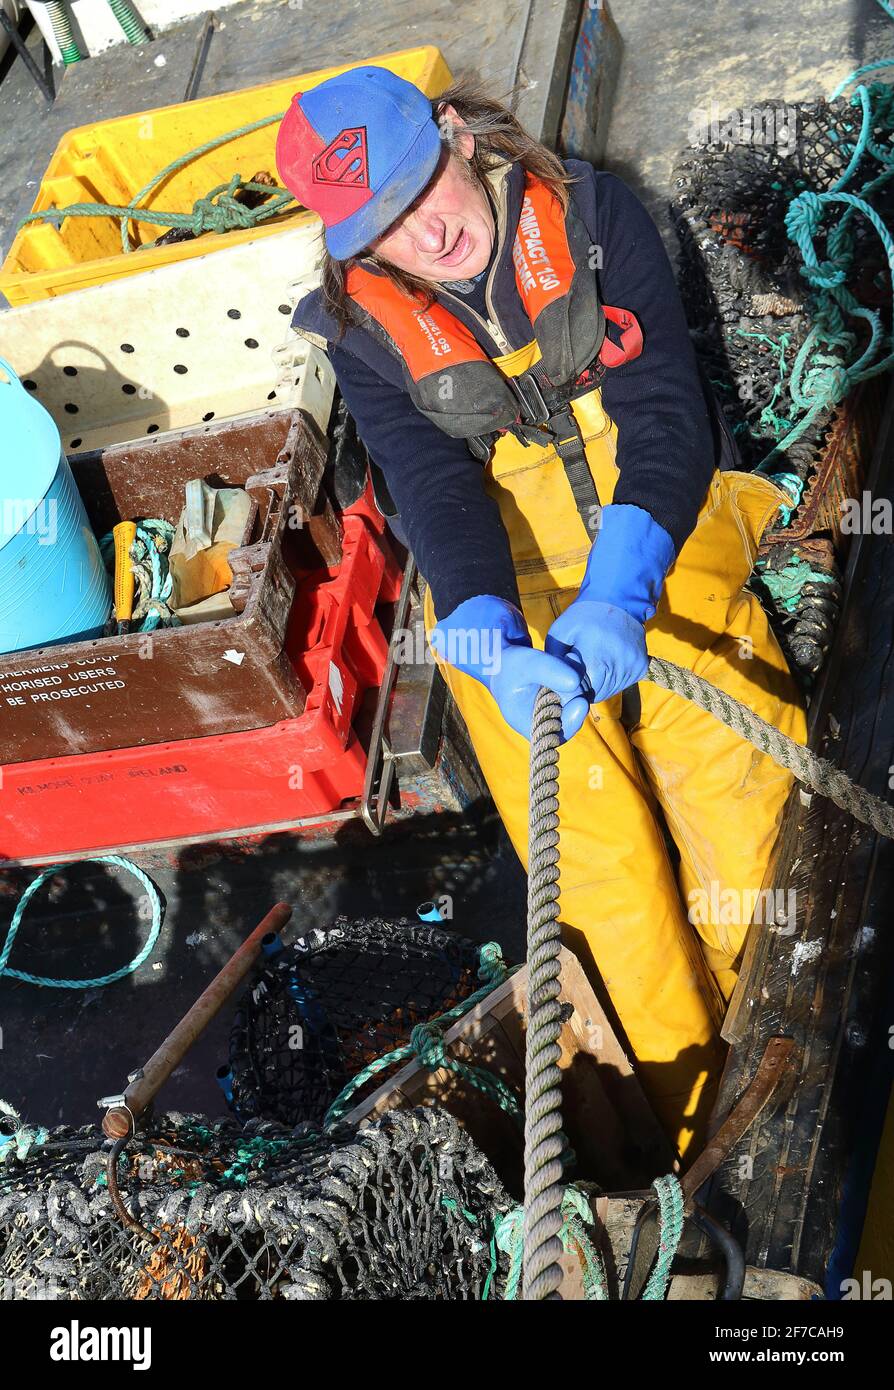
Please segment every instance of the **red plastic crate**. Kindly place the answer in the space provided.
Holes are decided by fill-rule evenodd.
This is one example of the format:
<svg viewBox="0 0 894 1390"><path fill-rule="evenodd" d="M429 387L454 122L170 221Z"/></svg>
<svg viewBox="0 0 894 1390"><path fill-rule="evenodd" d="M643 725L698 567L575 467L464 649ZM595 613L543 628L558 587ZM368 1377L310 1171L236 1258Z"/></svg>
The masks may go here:
<svg viewBox="0 0 894 1390"><path fill-rule="evenodd" d="M384 524L368 493L344 515L343 557L339 568L319 571L299 581L285 646L309 694L302 715L256 730L8 765L0 769L0 861L49 860L97 850L287 826L335 810L345 800L361 794L367 757L352 725L364 693L380 684L389 644L375 613L377 604L397 601L402 574L384 535Z"/></svg>

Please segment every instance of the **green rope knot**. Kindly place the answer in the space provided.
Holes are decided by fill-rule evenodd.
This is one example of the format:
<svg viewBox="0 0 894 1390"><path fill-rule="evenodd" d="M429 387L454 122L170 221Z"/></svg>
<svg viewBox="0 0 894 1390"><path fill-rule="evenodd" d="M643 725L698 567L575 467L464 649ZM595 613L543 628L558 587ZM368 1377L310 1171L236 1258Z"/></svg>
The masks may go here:
<svg viewBox="0 0 894 1390"><path fill-rule="evenodd" d="M787 211L785 219L786 228L791 238L800 242L802 237L813 237L819 229L823 215L823 203L820 196L812 189L805 189L793 198Z"/></svg>
<svg viewBox="0 0 894 1390"><path fill-rule="evenodd" d="M448 1063L442 1028L434 1021L419 1023L413 1029L410 1036L410 1047L423 1065L434 1071Z"/></svg>
<svg viewBox="0 0 894 1390"><path fill-rule="evenodd" d="M476 1068L449 1057L443 1039L444 1029L468 1013L512 973L505 963L499 943L489 942L479 948L478 977L485 982L469 996L439 1016L415 1026L407 1043L375 1059L348 1081L330 1105L324 1117L323 1128L328 1129L340 1121L350 1108L354 1095L378 1074L415 1056L432 1071L444 1067L465 1079L515 1117L521 1117L518 1098L502 1079L483 1068Z"/></svg>
<svg viewBox="0 0 894 1390"><path fill-rule="evenodd" d="M190 228L194 236L198 237L207 232L221 233L252 228L258 220L258 210L248 206L235 196L242 184L241 176L235 173L228 184L219 185L203 197L196 200L192 210Z"/></svg>
<svg viewBox="0 0 894 1390"><path fill-rule="evenodd" d="M829 290L842 286L847 280L852 260L852 253L839 237L838 242L839 250L835 258L819 261L813 239L821 228L825 210L829 203L826 196L808 189L795 196L792 200L785 216L785 225L789 238L796 243L804 261L799 273L815 288Z"/></svg>
<svg viewBox="0 0 894 1390"><path fill-rule="evenodd" d="M479 964L477 975L483 985L494 988L503 983L508 976L508 968L502 954L501 945L497 942L493 941L482 944L479 951Z"/></svg>
<svg viewBox="0 0 894 1390"><path fill-rule="evenodd" d="M813 363L807 370L799 382L793 377L792 388L793 397L797 392L797 403L805 408L815 403L834 404L846 395L850 387L851 379L847 368L837 359L824 354L818 354Z"/></svg>

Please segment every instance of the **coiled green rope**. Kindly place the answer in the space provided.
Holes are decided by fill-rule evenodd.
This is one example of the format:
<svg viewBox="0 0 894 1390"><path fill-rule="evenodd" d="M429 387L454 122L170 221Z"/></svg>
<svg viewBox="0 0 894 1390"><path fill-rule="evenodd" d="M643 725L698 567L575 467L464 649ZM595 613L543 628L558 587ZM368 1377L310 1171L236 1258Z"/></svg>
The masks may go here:
<svg viewBox="0 0 894 1390"><path fill-rule="evenodd" d="M24 892L16 907L0 956L0 979L4 976L43 987L67 989L86 989L106 986L134 972L147 958L153 949L159 936L162 919L161 899L157 887L143 871L130 861L118 855L110 854L77 861L83 863L108 864L125 870L133 875L145 888L151 904L151 921L149 933L143 947L129 963L106 975L80 979L40 976L8 967L8 959L29 902L42 885L56 874L72 866L61 864L53 865L41 871Z"/></svg>
<svg viewBox="0 0 894 1390"><path fill-rule="evenodd" d="M252 228L259 223L277 215L296 200L288 190L241 179L237 172L228 183L219 185L195 202L190 213L176 213L140 208L139 204L159 183L195 159L221 145L281 120L285 112L278 112L224 133L192 149L165 166L142 188L126 206L83 202L31 213L20 222L17 230L33 222L61 223L65 218L109 216L120 218L122 252L128 254L137 249L130 243L129 226L133 220L172 229L177 228L191 231L196 238L206 232L222 232ZM240 188L270 196L258 207L248 208L234 196Z"/></svg>

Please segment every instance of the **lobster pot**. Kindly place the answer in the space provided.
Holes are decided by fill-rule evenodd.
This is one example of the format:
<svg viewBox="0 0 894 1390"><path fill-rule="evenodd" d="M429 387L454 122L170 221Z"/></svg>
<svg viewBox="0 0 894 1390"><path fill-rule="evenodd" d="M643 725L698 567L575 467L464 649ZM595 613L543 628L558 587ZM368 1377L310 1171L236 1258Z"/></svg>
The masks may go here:
<svg viewBox="0 0 894 1390"><path fill-rule="evenodd" d="M329 1107L348 1082L376 1059L408 1043L413 1029L463 1002L483 984L479 974L483 958L493 952L440 927L405 920L338 918L328 931L314 930L265 961L238 1005L230 1040L227 1098L239 1119L261 1118L293 1125L320 1126Z"/></svg>
<svg viewBox="0 0 894 1390"><path fill-rule="evenodd" d="M828 193L847 168L860 120L847 99L801 103L766 101L729 113L720 124L706 124L701 142L683 152L675 165L672 211L681 247L680 287L696 349L727 414L747 468L759 463L785 431L787 392L779 392L813 323L814 306L797 247L787 234L785 219L791 199L805 190ZM885 266L883 244L864 218L853 219L856 247L853 288L861 300L876 306L884 301L884 278L876 279ZM830 419L827 413L794 446L787 459L796 472L809 465L821 445ZM894 214L894 192L888 184L874 195L885 222ZM856 169L855 187L879 169L874 160L865 155ZM878 127L871 138L880 146L888 145L892 129Z"/></svg>
<svg viewBox="0 0 894 1390"><path fill-rule="evenodd" d="M17 651L72 639L99 637L111 610L111 585L56 428L49 414L31 397L9 364L0 358L0 652Z"/></svg>
<svg viewBox="0 0 894 1390"><path fill-rule="evenodd" d="M128 1212L147 1234L124 1227L114 1209L108 1185L109 1146L98 1129L55 1129L19 1160L8 1143L0 1161L0 1295L1 1299L116 1300L245 1300L478 1299L500 1296L506 1271L504 1257L490 1251L495 1224L512 1205L490 1165L447 1112L427 1108L388 1116L361 1131L351 1127L305 1143L277 1124L241 1127L233 1120L212 1121L201 1116L165 1115L137 1135L116 1161L119 1189Z"/></svg>
<svg viewBox="0 0 894 1390"><path fill-rule="evenodd" d="M801 270L801 254L785 228L790 201L805 190L829 193L848 167L860 127L859 114L846 98L800 103L767 100L707 122L675 165L672 210L681 249L679 282L696 353L721 406L745 468L766 467L793 499L765 535L755 583L792 667L808 687L819 672L831 642L841 603L840 577L849 539L841 531L842 499L860 495L880 411L874 383L864 384L837 406L821 410L797 440L768 457L792 426L790 386L796 361L815 323L815 301ZM851 288L861 303L884 310L890 303L890 279L881 240L864 217L851 219L855 242ZM891 137L890 103L879 102L869 145L888 149ZM874 204L888 226L894 213L894 190L889 181L873 193ZM867 152L859 161L849 187L857 187L879 173L879 163ZM823 361L833 367L838 349L824 349ZM817 239L818 256L823 257L822 232Z"/></svg>

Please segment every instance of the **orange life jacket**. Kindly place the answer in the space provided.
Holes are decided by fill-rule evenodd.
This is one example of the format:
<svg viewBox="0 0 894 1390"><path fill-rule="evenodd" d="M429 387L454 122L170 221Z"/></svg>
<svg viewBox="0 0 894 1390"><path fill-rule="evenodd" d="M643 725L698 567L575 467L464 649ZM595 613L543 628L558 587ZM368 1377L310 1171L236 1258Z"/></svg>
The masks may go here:
<svg viewBox="0 0 894 1390"><path fill-rule="evenodd" d="M540 357L532 368L518 375L505 374L480 344L471 330L440 302L415 303L386 276L357 262L346 274L346 291L368 316L363 326L402 362L407 388L416 407L449 435L462 438L491 437L495 432L547 425L550 418L575 395L594 388L603 370L638 356L643 340L636 318L628 311L600 304L589 238L571 203L566 213L548 186L528 172L513 250L516 285L529 319ZM620 346L606 337L606 320L620 327Z"/></svg>

